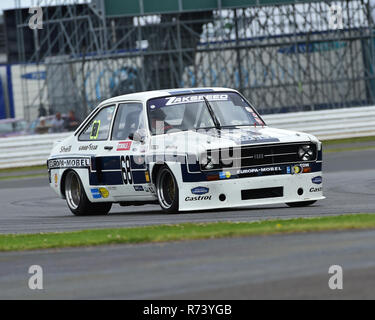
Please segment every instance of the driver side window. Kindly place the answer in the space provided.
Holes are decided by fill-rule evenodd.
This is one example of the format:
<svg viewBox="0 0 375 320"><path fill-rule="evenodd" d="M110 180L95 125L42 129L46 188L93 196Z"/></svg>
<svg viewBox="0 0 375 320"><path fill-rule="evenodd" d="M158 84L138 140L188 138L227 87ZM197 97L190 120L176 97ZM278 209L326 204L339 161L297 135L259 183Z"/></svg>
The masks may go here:
<svg viewBox="0 0 375 320"><path fill-rule="evenodd" d="M106 107L99 111L97 115L91 120L79 137L79 141L102 141L107 140L110 131L110 127L115 109L115 105Z"/></svg>
<svg viewBox="0 0 375 320"><path fill-rule="evenodd" d="M135 133L137 130L145 128L144 123L144 117L142 104L138 103L124 103L119 105L118 111L116 115L112 136L112 140L125 140L129 139L129 136Z"/></svg>

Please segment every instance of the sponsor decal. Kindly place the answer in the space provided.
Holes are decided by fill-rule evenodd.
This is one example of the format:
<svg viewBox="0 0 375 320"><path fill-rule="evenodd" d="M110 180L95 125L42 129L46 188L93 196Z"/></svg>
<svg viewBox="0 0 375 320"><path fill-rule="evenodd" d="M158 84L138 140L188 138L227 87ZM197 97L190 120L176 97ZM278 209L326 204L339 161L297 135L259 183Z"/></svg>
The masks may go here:
<svg viewBox="0 0 375 320"><path fill-rule="evenodd" d="M101 187L103 188L99 188L99 192L103 198L108 198L109 196L109 191L105 188Z"/></svg>
<svg viewBox="0 0 375 320"><path fill-rule="evenodd" d="M294 174L307 173L311 172L311 169L309 164L298 164L300 165L295 165L291 167L290 166L286 167L286 173L289 174Z"/></svg>
<svg viewBox="0 0 375 320"><path fill-rule="evenodd" d="M94 140L98 139L100 126L101 124L101 120L97 120L93 122L93 125L90 136L90 140Z"/></svg>
<svg viewBox="0 0 375 320"><path fill-rule="evenodd" d="M57 159L49 160L48 163L48 167L49 169L68 168L87 168L91 166L91 159L87 158L65 158L63 159Z"/></svg>
<svg viewBox="0 0 375 320"><path fill-rule="evenodd" d="M292 170L293 174L300 174L302 171L302 167L297 165L295 166L293 166Z"/></svg>
<svg viewBox="0 0 375 320"><path fill-rule="evenodd" d="M196 187L192 189L191 190L192 194L199 195L207 194L209 192L209 188L203 187Z"/></svg>
<svg viewBox="0 0 375 320"><path fill-rule="evenodd" d="M319 188L313 187L311 188L310 188L309 192L313 193L317 192L321 192L322 191L322 187L317 187Z"/></svg>
<svg viewBox="0 0 375 320"><path fill-rule="evenodd" d="M102 188L92 188L91 191L92 195L94 199L108 198L109 196L109 192L106 188L100 187Z"/></svg>
<svg viewBox="0 0 375 320"><path fill-rule="evenodd" d="M134 186L134 190L138 192L139 191L145 191L143 187L144 186Z"/></svg>
<svg viewBox="0 0 375 320"><path fill-rule="evenodd" d="M165 98L169 101L165 104L167 106L180 104L193 103L204 101L204 97L209 101L227 101L228 99L228 95L224 94L210 94L206 95L194 95L179 97L171 97Z"/></svg>
<svg viewBox="0 0 375 320"><path fill-rule="evenodd" d="M219 178L222 179L229 179L231 177L231 173L229 172L220 172L219 174Z"/></svg>
<svg viewBox="0 0 375 320"><path fill-rule="evenodd" d="M72 146L67 146L69 147L63 146L60 148L60 153L66 153L71 152L71 150Z"/></svg>
<svg viewBox="0 0 375 320"><path fill-rule="evenodd" d="M148 170L147 172L146 170L145 175L146 182L150 182L150 178Z"/></svg>
<svg viewBox="0 0 375 320"><path fill-rule="evenodd" d="M98 199L102 198L102 196L98 188L92 188L91 191L92 195L94 199Z"/></svg>
<svg viewBox="0 0 375 320"><path fill-rule="evenodd" d="M205 132L201 132L199 133L206 134L211 137L227 139L234 141L237 145L252 144L267 142L279 142L279 139L253 130L247 129L240 129L234 130L228 129L224 129L219 132L212 130Z"/></svg>
<svg viewBox="0 0 375 320"><path fill-rule="evenodd" d="M133 141L122 141L124 142L119 142L117 146L117 151L126 151L130 150L132 142Z"/></svg>
<svg viewBox="0 0 375 320"><path fill-rule="evenodd" d="M210 195L208 196L199 196L191 197L189 196L185 198L185 201L198 201L207 200L211 200L212 196Z"/></svg>
<svg viewBox="0 0 375 320"><path fill-rule="evenodd" d="M58 186L58 174L54 174L54 178L55 188L59 187Z"/></svg>
<svg viewBox="0 0 375 320"><path fill-rule="evenodd" d="M322 184L322 177L320 176L316 176L318 177L314 177L312 180L312 183L317 184Z"/></svg>
<svg viewBox="0 0 375 320"><path fill-rule="evenodd" d="M257 173L274 172L281 172L282 170L282 168L278 166L276 167L271 167L259 168L255 168L239 170L238 169L237 174L242 174Z"/></svg>
<svg viewBox="0 0 375 320"><path fill-rule="evenodd" d="M98 146L99 145L88 144L90 145L84 145L79 147L79 151L93 151L97 150Z"/></svg>

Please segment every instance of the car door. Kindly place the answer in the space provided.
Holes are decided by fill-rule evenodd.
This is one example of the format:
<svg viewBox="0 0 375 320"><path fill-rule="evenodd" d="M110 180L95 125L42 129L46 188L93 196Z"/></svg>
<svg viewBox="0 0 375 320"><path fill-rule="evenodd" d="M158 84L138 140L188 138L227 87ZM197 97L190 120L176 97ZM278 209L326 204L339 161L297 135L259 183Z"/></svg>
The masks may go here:
<svg viewBox="0 0 375 320"><path fill-rule="evenodd" d="M149 177L144 159L146 144L142 141L134 141L134 134L137 132L146 132L145 127L145 116L142 102L125 102L119 104L114 121L111 138L107 145L112 150L111 154L117 157L120 164L121 171L122 185L117 187L117 190L113 190L117 195L119 201L128 201L135 200L140 197L147 195L147 190L146 185L150 182Z"/></svg>
<svg viewBox="0 0 375 320"><path fill-rule="evenodd" d="M108 142L110 139L110 134L113 120L116 108L116 104L112 104L101 108L85 127L79 135L77 140L76 151L80 156L87 156L91 157L91 167L89 173L89 184L91 187L96 186L103 186L119 184L121 183L121 177L119 173L119 164L116 164L116 161L110 161L108 151ZM116 178L115 171L117 171L118 175Z"/></svg>

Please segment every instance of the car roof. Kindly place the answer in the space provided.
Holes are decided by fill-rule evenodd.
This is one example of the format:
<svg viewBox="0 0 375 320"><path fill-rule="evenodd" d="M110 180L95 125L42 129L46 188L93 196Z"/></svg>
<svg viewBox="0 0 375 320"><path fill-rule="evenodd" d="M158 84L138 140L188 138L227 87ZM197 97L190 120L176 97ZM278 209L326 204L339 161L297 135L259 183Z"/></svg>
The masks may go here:
<svg viewBox="0 0 375 320"><path fill-rule="evenodd" d="M197 88L189 88L167 89L140 92L123 95L117 96L106 100L101 103L100 106L104 104L113 103L120 101L129 100L139 100L145 103L148 99L183 94L188 94L195 93L199 94L204 93L220 92L224 91L237 92L236 90L228 88L214 87L199 87Z"/></svg>

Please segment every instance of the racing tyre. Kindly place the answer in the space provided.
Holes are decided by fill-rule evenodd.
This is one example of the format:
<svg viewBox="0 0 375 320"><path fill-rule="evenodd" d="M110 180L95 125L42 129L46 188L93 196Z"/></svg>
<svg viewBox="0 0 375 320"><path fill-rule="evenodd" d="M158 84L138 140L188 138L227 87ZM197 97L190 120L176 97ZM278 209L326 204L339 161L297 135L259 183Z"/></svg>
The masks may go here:
<svg viewBox="0 0 375 320"><path fill-rule="evenodd" d="M169 213L177 213L179 206L178 202L179 196L179 191L178 187L177 182L171 170L167 166L163 166L159 171L157 175L156 182L156 191L159 203L164 212Z"/></svg>
<svg viewBox="0 0 375 320"><path fill-rule="evenodd" d="M65 181L65 191L66 201L69 208L72 213L77 216L83 216L104 215L108 214L112 206L112 203L93 203L89 201L85 192L81 181L77 173L71 170L67 175Z"/></svg>
<svg viewBox="0 0 375 320"><path fill-rule="evenodd" d="M299 202L285 203L290 207L304 207L312 205L317 201L301 201L303 202Z"/></svg>

